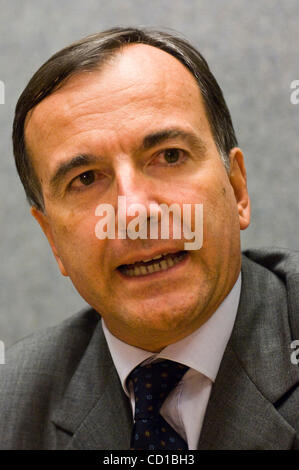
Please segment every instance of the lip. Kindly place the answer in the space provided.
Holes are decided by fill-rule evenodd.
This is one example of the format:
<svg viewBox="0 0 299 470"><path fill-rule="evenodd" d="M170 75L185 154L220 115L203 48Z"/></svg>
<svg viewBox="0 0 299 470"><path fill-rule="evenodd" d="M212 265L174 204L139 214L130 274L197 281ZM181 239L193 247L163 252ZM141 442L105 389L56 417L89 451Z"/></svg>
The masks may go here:
<svg viewBox="0 0 299 470"><path fill-rule="evenodd" d="M172 254L176 253L180 251L184 251L184 248L179 247L167 249L169 248L166 248L168 247L161 249L151 252L141 252L140 254L128 257L121 262L117 267L118 268L121 266L127 264L125 265L133 264L138 262L142 262L143 260L150 259L163 254L163 253Z"/></svg>
<svg viewBox="0 0 299 470"><path fill-rule="evenodd" d="M145 282L149 280L157 280L165 275L174 274L182 268L189 262L190 258L190 253L187 251L184 258L178 263L173 266L168 268L168 269L146 274L147 275L135 276L128 276L124 274L118 269L116 269L117 272L120 277L128 282ZM176 253L177 251L172 251L172 253ZM178 251L183 251L184 250L180 250Z"/></svg>

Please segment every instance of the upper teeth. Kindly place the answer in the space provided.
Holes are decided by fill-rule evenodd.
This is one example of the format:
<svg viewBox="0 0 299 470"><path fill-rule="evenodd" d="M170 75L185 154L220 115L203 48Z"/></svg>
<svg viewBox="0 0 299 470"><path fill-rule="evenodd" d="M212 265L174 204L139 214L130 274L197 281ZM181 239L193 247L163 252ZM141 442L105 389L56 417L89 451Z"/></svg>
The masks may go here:
<svg viewBox="0 0 299 470"><path fill-rule="evenodd" d="M144 262L146 262L154 260L159 259L168 254L169 253L164 253L162 254L157 256L153 258L149 259L141 260Z"/></svg>

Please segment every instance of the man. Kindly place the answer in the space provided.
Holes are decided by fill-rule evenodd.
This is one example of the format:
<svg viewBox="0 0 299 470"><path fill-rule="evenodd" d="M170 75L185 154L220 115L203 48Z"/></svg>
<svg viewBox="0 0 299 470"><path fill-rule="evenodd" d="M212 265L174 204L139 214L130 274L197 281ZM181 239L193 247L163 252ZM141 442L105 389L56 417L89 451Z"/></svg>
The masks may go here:
<svg viewBox="0 0 299 470"><path fill-rule="evenodd" d="M298 448L298 368L290 361L291 343L296 337L295 327L298 304L298 255L283 251L256 251L241 255L239 231L247 228L250 218L250 206L242 151L238 147L229 113L219 87L202 56L185 41L165 33L117 28L79 41L53 56L31 79L17 104L13 135L16 164L34 215L48 239L62 275L69 277L80 294L92 308L56 326L17 343L7 355L7 364L1 367L0 445L2 449L282 449ZM98 207L112 207L116 212L115 225L120 226L120 197L125 198L127 208L136 204L145 208L147 229L153 218L150 209L155 208L160 225L162 217L161 206L176 204L203 208L203 243L199 250L186 250L184 235L176 239L170 229L170 237L97 237ZM172 373L178 380L161 400L163 389ZM126 236L136 213L127 209L125 219ZM140 401L151 403L140 419ZM196 229L194 212L189 227ZM151 381L159 367L158 380ZM159 389L160 399L152 395Z"/></svg>

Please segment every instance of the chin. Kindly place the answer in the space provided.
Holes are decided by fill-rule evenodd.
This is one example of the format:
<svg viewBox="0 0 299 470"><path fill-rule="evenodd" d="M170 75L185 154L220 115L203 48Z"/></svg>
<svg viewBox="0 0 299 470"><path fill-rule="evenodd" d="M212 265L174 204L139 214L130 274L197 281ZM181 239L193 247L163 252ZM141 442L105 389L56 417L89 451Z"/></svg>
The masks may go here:
<svg viewBox="0 0 299 470"><path fill-rule="evenodd" d="M168 305L163 308L163 306L152 308L134 315L134 320L129 322L130 324L130 328L138 329L141 335L146 331L151 333L152 335L159 334L168 334L176 336L186 335L192 329L192 325L197 323L198 317L198 310L194 304L182 304L180 305L176 304L171 307Z"/></svg>

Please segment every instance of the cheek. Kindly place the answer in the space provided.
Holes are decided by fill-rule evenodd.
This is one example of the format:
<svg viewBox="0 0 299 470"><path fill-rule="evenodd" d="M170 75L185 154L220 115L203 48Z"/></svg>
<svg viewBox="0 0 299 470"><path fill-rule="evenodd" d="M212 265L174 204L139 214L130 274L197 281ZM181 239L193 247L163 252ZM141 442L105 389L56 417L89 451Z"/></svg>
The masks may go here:
<svg viewBox="0 0 299 470"><path fill-rule="evenodd" d="M94 216L79 217L75 215L70 214L69 217L64 217L56 218L54 232L53 230L55 243L60 257L65 264L71 269L76 266L80 266L85 263L88 266L92 266L92 262L96 257L100 262L104 251L105 240L99 240L95 234L95 227L98 219Z"/></svg>
<svg viewBox="0 0 299 470"><path fill-rule="evenodd" d="M225 245L225 240L229 240L232 234L236 229L236 222L238 214L237 206L232 188L229 181L224 181L223 178L212 178L214 179L207 180L198 184L192 188L193 198L194 203L201 203L203 206L203 248L205 248L218 245L218 249Z"/></svg>

